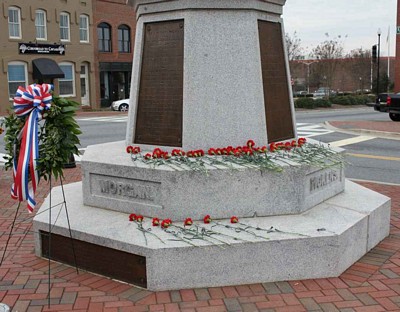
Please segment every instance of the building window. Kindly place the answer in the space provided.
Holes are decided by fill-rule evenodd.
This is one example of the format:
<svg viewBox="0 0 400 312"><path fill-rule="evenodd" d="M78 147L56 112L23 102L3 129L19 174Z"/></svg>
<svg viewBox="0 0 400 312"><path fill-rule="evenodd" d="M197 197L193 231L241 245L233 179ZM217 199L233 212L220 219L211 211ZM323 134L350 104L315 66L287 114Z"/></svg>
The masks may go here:
<svg viewBox="0 0 400 312"><path fill-rule="evenodd" d="M68 13L64 12L63 11L60 15L60 40L63 41L70 41L70 18Z"/></svg>
<svg viewBox="0 0 400 312"><path fill-rule="evenodd" d="M21 37L21 12L19 8L15 7L9 7L8 10L8 18L9 34L9 38L16 39L20 39Z"/></svg>
<svg viewBox="0 0 400 312"><path fill-rule="evenodd" d="M111 52L111 28L109 24L105 23L100 23L97 28L98 40L98 50L101 52Z"/></svg>
<svg viewBox="0 0 400 312"><path fill-rule="evenodd" d="M80 42L89 42L89 19L87 15L80 15L79 25L80 35Z"/></svg>
<svg viewBox="0 0 400 312"><path fill-rule="evenodd" d="M20 62L11 62L9 63L8 64L8 82L9 94L9 98L14 98L14 97L19 86L26 87L27 85L27 68L26 63Z"/></svg>
<svg viewBox="0 0 400 312"><path fill-rule="evenodd" d="M35 16L36 37L36 39L41 40L47 40L47 35L46 16L46 12L42 10L37 10Z"/></svg>
<svg viewBox="0 0 400 312"><path fill-rule="evenodd" d="M118 27L118 42L119 52L122 52L127 53L131 52L130 32L130 28L129 27L125 25L122 25Z"/></svg>
<svg viewBox="0 0 400 312"><path fill-rule="evenodd" d="M65 76L64 78L60 78L58 79L59 83L59 95L63 97L71 96L75 96L74 66L70 63L60 63L59 65Z"/></svg>

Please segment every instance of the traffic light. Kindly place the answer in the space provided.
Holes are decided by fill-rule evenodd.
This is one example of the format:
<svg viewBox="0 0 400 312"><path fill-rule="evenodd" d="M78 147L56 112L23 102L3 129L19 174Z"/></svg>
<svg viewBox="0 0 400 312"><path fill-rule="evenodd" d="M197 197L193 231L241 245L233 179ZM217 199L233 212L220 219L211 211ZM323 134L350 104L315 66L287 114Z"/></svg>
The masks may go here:
<svg viewBox="0 0 400 312"><path fill-rule="evenodd" d="M373 45L372 48L372 60L375 64L377 60L377 45Z"/></svg>

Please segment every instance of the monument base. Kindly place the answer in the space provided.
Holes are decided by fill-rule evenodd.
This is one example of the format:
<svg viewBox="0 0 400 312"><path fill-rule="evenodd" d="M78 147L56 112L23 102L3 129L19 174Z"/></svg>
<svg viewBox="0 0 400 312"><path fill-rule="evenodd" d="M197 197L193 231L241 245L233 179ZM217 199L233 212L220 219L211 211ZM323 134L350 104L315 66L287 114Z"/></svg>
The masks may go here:
<svg viewBox="0 0 400 312"><path fill-rule="evenodd" d="M154 166L144 163L140 160L133 161L130 154L126 153L126 144L122 141L89 146L86 151L82 160L83 184L83 204L121 212L141 214L148 217L169 218L175 221L182 221L189 217L198 220L208 214L217 219L226 219L234 215L240 218L245 217L299 214L343 191L345 182L343 167L320 168L298 163L291 163L289 157L277 162L282 166L283 172L276 172L251 165L239 165L234 163L219 161L225 165L216 164L204 166L202 171L195 171L175 164Z"/></svg>
<svg viewBox="0 0 400 312"><path fill-rule="evenodd" d="M82 182L64 185L72 234L76 251L77 266L88 270L144 287L152 291L232 285L338 276L388 235L390 223L390 199L347 180L345 191L300 214L292 215L249 218L240 219L241 224L235 226L249 225L256 236L248 232L237 232L222 225L231 225L228 220L218 220L218 223L205 224L195 221L200 226L217 232L210 241L202 239L193 240L189 243L179 240L159 227L152 227L150 218L144 220L143 229L151 229L151 234L141 232L135 222L129 222L127 213L91 207L82 204ZM56 241L51 246L51 258L74 265L71 249L67 247L71 242L65 210L63 209L57 218L58 211L53 211L52 230ZM34 218L36 252L38 256L48 256L46 235L49 227L49 198L47 198ZM59 186L52 190L52 204L63 201L62 192ZM114 267L118 272L106 272L105 267ZM120 257L125 257L125 261L114 262ZM267 232L271 227L280 231ZM105 259L102 264L98 262L101 257Z"/></svg>

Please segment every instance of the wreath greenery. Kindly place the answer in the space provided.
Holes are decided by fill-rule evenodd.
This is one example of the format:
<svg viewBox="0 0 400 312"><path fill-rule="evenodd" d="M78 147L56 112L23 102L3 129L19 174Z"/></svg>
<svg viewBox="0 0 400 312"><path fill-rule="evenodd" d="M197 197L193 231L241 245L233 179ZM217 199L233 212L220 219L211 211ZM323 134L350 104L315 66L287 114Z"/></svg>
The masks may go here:
<svg viewBox="0 0 400 312"><path fill-rule="evenodd" d="M79 106L79 103L63 98L57 97L53 95L52 105L44 114L39 126L39 158L37 161L38 175L46 180L52 175L57 179L59 177L63 178L63 169L65 164L69 163L73 154L80 155L77 145L81 144L78 136L82 133L79 126L74 118L75 113ZM26 118L19 118L13 113L5 117L3 122L6 132L4 140L7 156L3 156L6 160L5 167L6 170L13 168L14 158L18 158L20 146L20 142L19 135L25 123Z"/></svg>

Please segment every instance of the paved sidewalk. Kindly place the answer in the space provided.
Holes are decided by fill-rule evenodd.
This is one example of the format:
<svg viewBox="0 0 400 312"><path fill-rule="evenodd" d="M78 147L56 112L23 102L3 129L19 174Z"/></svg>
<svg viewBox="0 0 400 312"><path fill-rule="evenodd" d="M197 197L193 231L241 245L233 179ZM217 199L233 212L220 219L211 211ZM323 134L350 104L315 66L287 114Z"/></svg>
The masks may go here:
<svg viewBox="0 0 400 312"><path fill-rule="evenodd" d="M356 311L400 311L400 186L366 183L361 183L365 186L382 193L392 198L391 235L345 272L339 278L332 278L248 285L156 292L152 292L86 272L76 273L74 268L54 262L51 267L51 308L47 307L48 282L47 277L48 261L35 256L33 234L27 231L32 229L31 221L23 221L29 216L24 206L18 219L20 223L11 239L6 259L0 270L0 301L12 307L14 311L95 311L123 312L128 311L184 311L188 312L225 311L341 311L345 312ZM2 171L0 177L0 198L1 202L0 219L0 246L3 251L7 236L17 205L10 197L11 173ZM65 170L67 183L81 180L81 172L79 167ZM40 206L50 187L42 180L38 188L37 197Z"/></svg>
<svg viewBox="0 0 400 312"><path fill-rule="evenodd" d="M354 132L359 133L370 133L371 135L382 136L391 136L400 138L400 122L394 122L390 120L386 121L330 121L326 123L333 127L337 128L341 130Z"/></svg>

